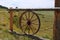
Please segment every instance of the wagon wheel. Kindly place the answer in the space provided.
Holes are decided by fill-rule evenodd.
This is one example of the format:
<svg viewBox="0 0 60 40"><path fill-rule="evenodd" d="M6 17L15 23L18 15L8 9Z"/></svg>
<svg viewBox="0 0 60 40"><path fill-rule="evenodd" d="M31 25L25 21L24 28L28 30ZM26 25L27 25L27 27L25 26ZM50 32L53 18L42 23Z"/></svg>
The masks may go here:
<svg viewBox="0 0 60 40"><path fill-rule="evenodd" d="M26 34L31 34L31 35L35 34L39 31L40 27L40 21L39 17L35 12L31 11L26 11L22 13L19 19L19 24L22 31Z"/></svg>

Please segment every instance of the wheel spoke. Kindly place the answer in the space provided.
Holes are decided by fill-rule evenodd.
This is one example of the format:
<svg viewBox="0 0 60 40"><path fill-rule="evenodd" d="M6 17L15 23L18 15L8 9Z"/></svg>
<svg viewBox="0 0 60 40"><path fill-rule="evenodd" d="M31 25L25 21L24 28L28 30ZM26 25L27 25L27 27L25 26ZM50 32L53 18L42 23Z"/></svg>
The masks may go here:
<svg viewBox="0 0 60 40"><path fill-rule="evenodd" d="M31 19L33 18L34 14L32 14Z"/></svg>
<svg viewBox="0 0 60 40"><path fill-rule="evenodd" d="M21 21L21 23L25 23L23 22Z"/></svg>
<svg viewBox="0 0 60 40"><path fill-rule="evenodd" d="M30 28L27 26L29 25L27 25L24 31L26 34L26 31L29 35L30 31ZM27 30L27 28L28 28L28 29Z"/></svg>
<svg viewBox="0 0 60 40"><path fill-rule="evenodd" d="M25 27L27 25L22 25L22 27Z"/></svg>
<svg viewBox="0 0 60 40"><path fill-rule="evenodd" d="M26 31L28 26L26 26L25 31L23 28L24 32Z"/></svg>
<svg viewBox="0 0 60 40"><path fill-rule="evenodd" d="M26 20L23 16L22 20L26 21Z"/></svg>
<svg viewBox="0 0 60 40"><path fill-rule="evenodd" d="M36 31L38 26L39 25L33 25L32 23L33 27L33 29L34 27Z"/></svg>
<svg viewBox="0 0 60 40"><path fill-rule="evenodd" d="M25 22L21 22L22 24L21 24L21 28L23 32L25 33L25 28L26 28L26 25ZM24 24L23 24L24 23ZM23 24L23 25L22 25ZM25 25L24 25L25 24Z"/></svg>
<svg viewBox="0 0 60 40"><path fill-rule="evenodd" d="M21 27L23 31L26 27L26 25L23 25Z"/></svg>
<svg viewBox="0 0 60 40"><path fill-rule="evenodd" d="M26 21L22 20L21 23L22 24L26 24Z"/></svg>
<svg viewBox="0 0 60 40"><path fill-rule="evenodd" d="M35 25L37 25L39 24L33 23L31 24Z"/></svg>
<svg viewBox="0 0 60 40"><path fill-rule="evenodd" d="M30 19L30 12L28 12L28 19Z"/></svg>
<svg viewBox="0 0 60 40"><path fill-rule="evenodd" d="M27 14L25 14L26 19L27 21Z"/></svg>
<svg viewBox="0 0 60 40"><path fill-rule="evenodd" d="M28 30L28 35L30 32L30 27Z"/></svg>
<svg viewBox="0 0 60 40"><path fill-rule="evenodd" d="M33 26L34 25L30 26L31 31L34 33L34 31L37 29Z"/></svg>
<svg viewBox="0 0 60 40"><path fill-rule="evenodd" d="M31 26L30 29L34 34L34 32L32 28Z"/></svg>
<svg viewBox="0 0 60 40"><path fill-rule="evenodd" d="M32 22L37 20L37 18L36 18L32 20L30 21Z"/></svg>

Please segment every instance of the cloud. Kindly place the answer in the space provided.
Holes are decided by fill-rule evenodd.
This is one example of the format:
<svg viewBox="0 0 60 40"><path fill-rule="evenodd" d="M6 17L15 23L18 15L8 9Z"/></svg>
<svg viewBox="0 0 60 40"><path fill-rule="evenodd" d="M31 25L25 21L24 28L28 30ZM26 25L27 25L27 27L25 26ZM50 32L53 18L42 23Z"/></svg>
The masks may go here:
<svg viewBox="0 0 60 40"><path fill-rule="evenodd" d="M9 7L13 7L26 8L53 8L54 6L54 4L55 0L2 0L0 1L0 5L1 5Z"/></svg>

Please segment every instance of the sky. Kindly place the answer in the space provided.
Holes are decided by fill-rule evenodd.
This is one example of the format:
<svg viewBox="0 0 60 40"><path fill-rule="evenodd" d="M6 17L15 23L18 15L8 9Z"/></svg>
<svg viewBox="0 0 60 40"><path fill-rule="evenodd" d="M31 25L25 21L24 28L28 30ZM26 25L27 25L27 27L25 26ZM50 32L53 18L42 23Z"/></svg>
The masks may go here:
<svg viewBox="0 0 60 40"><path fill-rule="evenodd" d="M54 8L55 2L55 0L0 0L0 5L6 6L6 7L10 8L11 7L16 8L14 7L23 8Z"/></svg>

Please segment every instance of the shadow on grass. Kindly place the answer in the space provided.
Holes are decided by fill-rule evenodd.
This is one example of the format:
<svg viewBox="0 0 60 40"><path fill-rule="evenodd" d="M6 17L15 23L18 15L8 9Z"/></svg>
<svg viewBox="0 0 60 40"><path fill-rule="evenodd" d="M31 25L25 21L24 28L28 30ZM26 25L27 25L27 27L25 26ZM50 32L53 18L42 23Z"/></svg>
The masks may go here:
<svg viewBox="0 0 60 40"><path fill-rule="evenodd" d="M15 32L9 32L10 34L20 36L24 36L32 39L33 40L43 40L41 39L40 38L33 35L27 34L19 34Z"/></svg>

